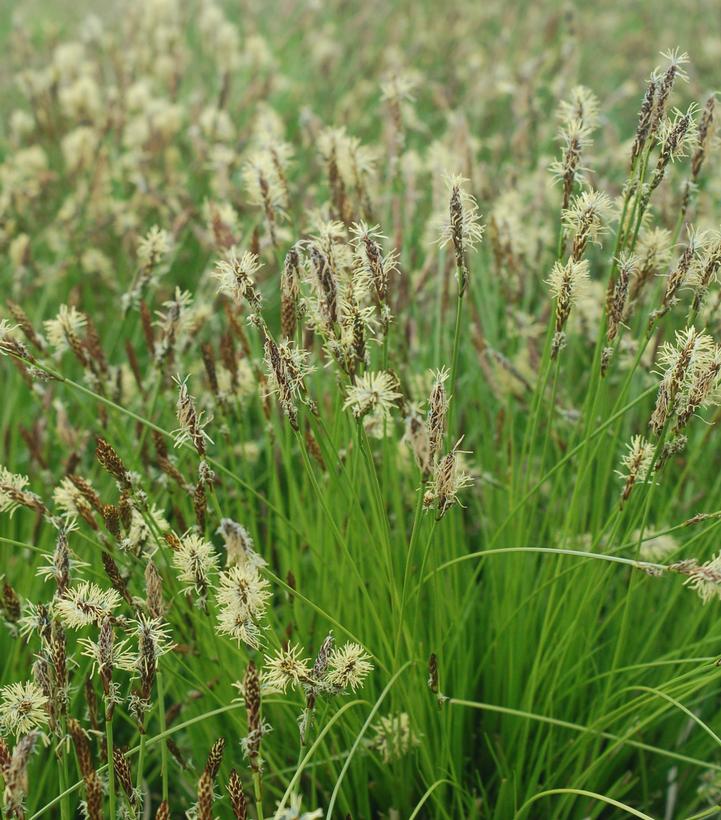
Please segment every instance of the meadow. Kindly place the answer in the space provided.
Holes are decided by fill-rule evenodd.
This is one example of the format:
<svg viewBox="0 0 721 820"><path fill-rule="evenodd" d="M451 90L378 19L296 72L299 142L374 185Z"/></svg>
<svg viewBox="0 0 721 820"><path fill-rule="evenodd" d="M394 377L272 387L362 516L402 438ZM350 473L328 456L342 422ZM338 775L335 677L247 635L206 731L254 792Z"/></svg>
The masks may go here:
<svg viewBox="0 0 721 820"><path fill-rule="evenodd" d="M717 423L721 417L721 165L715 128L721 42L714 5L700 0L599 4L432 2L145 0L100 4L31 0L0 15L0 805L7 818L252 818L274 820L624 818L697 820L721 816L721 478Z"/></svg>

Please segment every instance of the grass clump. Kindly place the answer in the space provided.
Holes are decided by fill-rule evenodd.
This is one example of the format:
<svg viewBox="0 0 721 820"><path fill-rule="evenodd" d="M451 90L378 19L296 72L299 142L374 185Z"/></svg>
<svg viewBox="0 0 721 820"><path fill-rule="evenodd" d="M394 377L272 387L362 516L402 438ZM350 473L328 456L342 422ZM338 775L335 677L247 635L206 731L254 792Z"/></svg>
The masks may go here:
<svg viewBox="0 0 721 820"><path fill-rule="evenodd" d="M702 7L625 9L559 14L552 4L533 4L517 19L504 4L451 3L447 17L421 5L248 4L243 14L220 2L134 2L75 22L56 9L18 9L6 31L0 141L0 270L4 299L0 344L2 370L0 767L7 817L345 817L711 817L721 798L718 680L721 488L715 457L721 386L719 180L711 83L719 39L703 27ZM696 64L680 48L659 52L671 39L698 53Z"/></svg>

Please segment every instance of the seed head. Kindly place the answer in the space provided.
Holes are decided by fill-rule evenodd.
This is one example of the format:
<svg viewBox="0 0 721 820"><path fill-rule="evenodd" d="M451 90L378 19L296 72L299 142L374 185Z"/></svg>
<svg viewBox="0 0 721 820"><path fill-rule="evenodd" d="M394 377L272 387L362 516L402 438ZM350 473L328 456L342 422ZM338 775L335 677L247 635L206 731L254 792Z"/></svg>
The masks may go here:
<svg viewBox="0 0 721 820"><path fill-rule="evenodd" d="M55 604L55 609L62 622L69 628L78 629L91 624L100 624L106 616L112 615L113 611L120 603L121 599L118 593L113 589L102 589L95 583L84 581L74 587L69 587L62 596L58 598Z"/></svg>
<svg viewBox="0 0 721 820"><path fill-rule="evenodd" d="M370 662L370 657L361 645L353 642L349 642L338 648L333 648L329 655L326 677L327 681L335 690L342 691L349 689L354 692L361 686L368 675L373 670L373 666Z"/></svg>
<svg viewBox="0 0 721 820"><path fill-rule="evenodd" d="M438 519L442 518L455 502L460 505L458 494L461 490L473 484L472 476L460 467L458 456L463 451L459 451L460 439L450 452L437 463L426 489L423 500L423 505L426 510L436 507Z"/></svg>
<svg viewBox="0 0 721 820"><path fill-rule="evenodd" d="M231 637L239 642L243 642L255 649L259 648L260 630L257 622L263 617L271 595L268 582L260 576L256 567L250 564L238 564L220 573L217 597L219 610L218 623L218 632Z"/></svg>
<svg viewBox="0 0 721 820"><path fill-rule="evenodd" d="M181 446L187 442L192 443L201 459L206 455L206 441L212 443L204 428L207 423L203 418L203 411L196 412L194 397L189 394L187 386L187 378L182 380L179 376L174 379L178 386L179 391L176 406L176 414L179 425L178 429L173 432L175 448Z"/></svg>
<svg viewBox="0 0 721 820"><path fill-rule="evenodd" d="M196 533L188 532L180 540L179 546L172 555L173 564L178 571L178 577L180 581L184 582L186 591L194 590L197 595L202 606L204 607L211 575L217 572L219 560L214 546Z"/></svg>
<svg viewBox="0 0 721 820"><path fill-rule="evenodd" d="M48 700L38 685L31 681L23 683L14 683L0 688L0 727L2 734L25 735L33 730L46 724L48 719Z"/></svg>
<svg viewBox="0 0 721 820"><path fill-rule="evenodd" d="M230 774L227 788L229 795L232 809L236 820L247 820L247 803L244 791L236 769L233 769Z"/></svg>
<svg viewBox="0 0 721 820"><path fill-rule="evenodd" d="M49 343L58 356L70 348L76 350L82 350L83 346L80 336L87 324L87 317L73 306L61 305L57 317L44 322L45 332Z"/></svg>
<svg viewBox="0 0 721 820"><path fill-rule="evenodd" d="M646 480L653 462L654 446L642 436L636 434L627 446L627 452L622 459L623 470L618 473L625 481L622 497L623 502L627 500L630 495L634 485L638 481L642 482Z"/></svg>
<svg viewBox="0 0 721 820"><path fill-rule="evenodd" d="M288 686L295 687L300 685L312 683L312 673L308 659L303 658L303 650L298 644L292 644L285 648L281 647L275 655L265 663L263 670L263 683L270 688L284 693Z"/></svg>
<svg viewBox="0 0 721 820"><path fill-rule="evenodd" d="M236 305L241 305L245 299L254 312L260 312L262 305L262 297L255 283L255 277L261 266L257 255L251 252L244 252L239 258L233 253L225 259L217 262L214 275L218 282L218 292L231 298Z"/></svg>
<svg viewBox="0 0 721 820"><path fill-rule="evenodd" d="M372 412L378 413L383 419L390 419L391 410L396 407L402 395L397 389L398 385L397 379L392 373L382 371L368 372L356 377L354 383L347 391L344 409L351 408L354 416L360 419Z"/></svg>

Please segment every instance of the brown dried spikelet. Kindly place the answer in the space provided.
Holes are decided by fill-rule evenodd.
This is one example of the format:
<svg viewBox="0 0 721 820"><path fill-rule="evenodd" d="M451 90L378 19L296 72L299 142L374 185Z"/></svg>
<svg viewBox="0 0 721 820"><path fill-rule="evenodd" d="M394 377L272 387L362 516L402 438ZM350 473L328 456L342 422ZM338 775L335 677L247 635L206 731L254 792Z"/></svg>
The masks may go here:
<svg viewBox="0 0 721 820"><path fill-rule="evenodd" d="M246 709L248 730L247 743L247 754L252 770L257 773L260 771L260 747L262 732L260 682L257 668L254 662L250 661L247 666L243 681L243 690Z"/></svg>
<svg viewBox="0 0 721 820"><path fill-rule="evenodd" d="M68 478L83 497L95 510L101 513L103 505L100 498L88 480L74 473L68 475Z"/></svg>
<svg viewBox="0 0 721 820"><path fill-rule="evenodd" d="M96 458L103 468L114 477L121 487L129 490L131 486L130 474L120 457L111 445L103 437L98 437L96 445Z"/></svg>
<svg viewBox="0 0 721 820"><path fill-rule="evenodd" d="M131 767L122 750L117 747L113 749L113 761L115 777L122 787L131 805L135 805L135 797L133 788Z"/></svg>
<svg viewBox="0 0 721 820"><path fill-rule="evenodd" d="M233 769L230 774L227 789L230 799L232 809L236 820L247 820L247 803L244 791L237 770Z"/></svg>
<svg viewBox="0 0 721 820"><path fill-rule="evenodd" d="M283 336L288 339L292 339L295 334L297 324L300 270L300 259L297 247L293 245L286 255L280 283L281 297L281 331Z"/></svg>
<svg viewBox="0 0 721 820"><path fill-rule="evenodd" d="M204 482L200 481L195 485L193 496L193 502L196 519L196 521L201 532L205 529L207 506L207 497Z"/></svg>
<svg viewBox="0 0 721 820"><path fill-rule="evenodd" d="M159 805L155 815L155 820L170 820L170 811L168 802L164 799Z"/></svg>
<svg viewBox="0 0 721 820"><path fill-rule="evenodd" d="M9 311L13 318L20 328L28 341L39 351L43 351L46 346L42 338L36 333L30 320L26 313L20 306L10 299L6 299L6 303Z"/></svg>
<svg viewBox="0 0 721 820"><path fill-rule="evenodd" d="M113 587L124 599L132 608L134 605L132 599L127 587L125 580L122 576L116 563L110 554L104 551L102 554L102 560L105 572Z"/></svg>
<svg viewBox="0 0 721 820"><path fill-rule="evenodd" d="M222 760L225 744L225 739L221 736L212 746L208 756L205 768L205 772L209 774L210 778L214 781L217 776Z"/></svg>
<svg viewBox="0 0 721 820"><path fill-rule="evenodd" d="M19 599L16 592L7 580L3 580L3 586L1 604L3 615L8 622L12 624L17 623L21 615L21 607Z"/></svg>
<svg viewBox="0 0 721 820"><path fill-rule="evenodd" d="M146 588L146 601L149 612L154 619L162 619L165 613L165 602L163 596L163 587L162 578L155 564L152 559L148 559L146 566L144 575Z"/></svg>
<svg viewBox="0 0 721 820"><path fill-rule="evenodd" d="M75 747L82 777L85 785L86 795L87 815L90 820L100 820L102 816L102 803L103 799L101 785L93 764L88 737L76 719L70 718L67 725Z"/></svg>
<svg viewBox="0 0 721 820"><path fill-rule="evenodd" d="M201 776L198 782L197 791L197 816L198 820L212 820L213 787L212 778L206 769Z"/></svg>
<svg viewBox="0 0 721 820"><path fill-rule="evenodd" d="M110 504L103 504L101 510L101 514L103 518L106 528L116 540L120 541L121 535L121 529L120 512L117 506Z"/></svg>

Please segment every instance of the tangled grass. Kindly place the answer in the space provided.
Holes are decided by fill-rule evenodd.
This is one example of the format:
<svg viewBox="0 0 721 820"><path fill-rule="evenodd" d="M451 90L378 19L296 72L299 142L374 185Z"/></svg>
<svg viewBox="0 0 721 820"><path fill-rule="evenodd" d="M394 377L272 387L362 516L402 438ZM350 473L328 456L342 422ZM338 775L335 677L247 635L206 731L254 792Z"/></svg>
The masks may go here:
<svg viewBox="0 0 721 820"><path fill-rule="evenodd" d="M241 10L212 0L136 0L87 18L72 10L28 4L3 23L0 150L2 449L0 480L3 630L0 634L0 773L6 817L368 818L712 817L721 802L719 627L721 487L715 429L721 400L719 174L713 87L720 44L702 2L557 10L555 4L423 4L246 2Z"/></svg>

